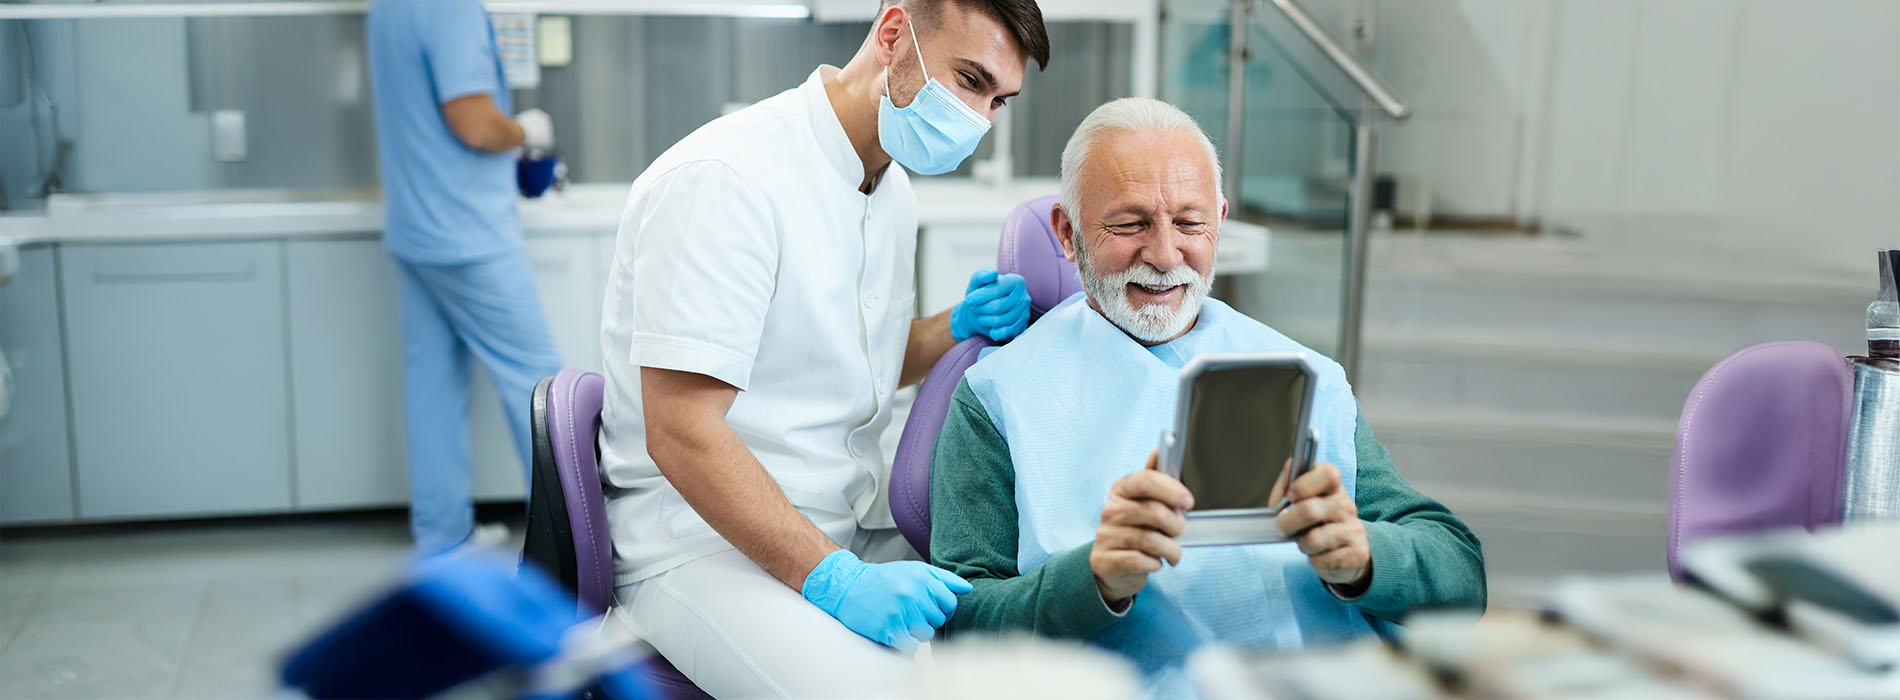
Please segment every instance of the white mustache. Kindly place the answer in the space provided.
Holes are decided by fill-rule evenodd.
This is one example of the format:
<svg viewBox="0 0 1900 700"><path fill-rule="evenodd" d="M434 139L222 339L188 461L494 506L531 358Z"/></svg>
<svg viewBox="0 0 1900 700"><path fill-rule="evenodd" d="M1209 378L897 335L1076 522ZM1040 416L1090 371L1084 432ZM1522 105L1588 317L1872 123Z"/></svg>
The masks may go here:
<svg viewBox="0 0 1900 700"><path fill-rule="evenodd" d="M1178 265L1164 271L1156 269L1149 265L1139 263L1108 277L1107 281L1117 286L1124 286L1131 283L1158 287L1187 286L1191 289L1197 289L1208 284L1206 279L1187 265Z"/></svg>

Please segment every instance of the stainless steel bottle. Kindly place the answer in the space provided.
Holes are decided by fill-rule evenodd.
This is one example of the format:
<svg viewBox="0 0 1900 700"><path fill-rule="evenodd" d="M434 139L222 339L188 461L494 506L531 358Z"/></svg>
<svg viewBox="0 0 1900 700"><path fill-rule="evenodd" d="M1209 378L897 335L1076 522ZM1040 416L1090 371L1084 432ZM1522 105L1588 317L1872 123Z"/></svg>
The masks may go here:
<svg viewBox="0 0 1900 700"><path fill-rule="evenodd" d="M1880 293L1867 311L1868 356L1848 357L1855 376L1854 403L1849 437L1844 516L1848 522L1900 518L1900 249L1879 252Z"/></svg>

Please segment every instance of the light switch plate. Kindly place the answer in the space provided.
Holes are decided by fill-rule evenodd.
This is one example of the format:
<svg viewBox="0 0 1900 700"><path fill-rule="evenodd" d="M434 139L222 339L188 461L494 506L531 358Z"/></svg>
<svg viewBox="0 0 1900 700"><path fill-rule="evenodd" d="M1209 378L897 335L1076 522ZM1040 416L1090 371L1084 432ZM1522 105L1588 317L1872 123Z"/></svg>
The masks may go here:
<svg viewBox="0 0 1900 700"><path fill-rule="evenodd" d="M11 282L18 272L19 260L17 248L11 244L0 243L0 288Z"/></svg>
<svg viewBox="0 0 1900 700"><path fill-rule="evenodd" d="M213 133L212 143L213 159L219 162L242 162L247 156L246 116L242 110L218 110L211 113L211 121Z"/></svg>
<svg viewBox="0 0 1900 700"><path fill-rule="evenodd" d="M565 16L544 16L538 18L537 33L538 64L545 67L564 67L572 62L571 19Z"/></svg>

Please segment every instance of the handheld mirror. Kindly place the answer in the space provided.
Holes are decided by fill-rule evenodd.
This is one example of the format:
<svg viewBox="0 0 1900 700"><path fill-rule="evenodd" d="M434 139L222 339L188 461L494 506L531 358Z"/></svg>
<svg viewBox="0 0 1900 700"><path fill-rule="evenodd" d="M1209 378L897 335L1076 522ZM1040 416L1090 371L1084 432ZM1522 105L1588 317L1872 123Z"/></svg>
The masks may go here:
<svg viewBox="0 0 1900 700"><path fill-rule="evenodd" d="M1195 496L1195 508L1187 514L1188 526L1180 541L1185 545L1246 544L1285 541L1273 519L1281 509L1286 485L1312 465L1315 439L1309 425L1316 386L1316 372L1306 352L1209 354L1198 357L1182 369L1174 429L1163 437L1162 469L1182 481Z"/></svg>

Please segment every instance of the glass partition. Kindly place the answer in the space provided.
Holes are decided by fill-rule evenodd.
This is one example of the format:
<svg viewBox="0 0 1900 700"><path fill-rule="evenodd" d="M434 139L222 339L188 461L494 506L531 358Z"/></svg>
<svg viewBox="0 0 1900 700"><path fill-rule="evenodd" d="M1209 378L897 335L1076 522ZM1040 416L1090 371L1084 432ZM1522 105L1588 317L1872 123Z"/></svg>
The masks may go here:
<svg viewBox="0 0 1900 700"><path fill-rule="evenodd" d="M339 11L275 16L110 16L56 19L0 19L0 210L41 208L46 192L169 192L238 189L373 191L379 184L362 12ZM824 22L779 18L606 14L570 16L572 60L561 66L541 66L539 86L512 92L516 109L539 106L549 112L573 182L629 182L666 148L712 118L798 85L816 65L847 63L863 42L869 22ZM1048 70L1031 69L1009 111L1011 173L1024 177L1055 177L1061 150L1075 124L1098 103L1130 93L1132 30L1126 22L1068 21L1050 23L1053 53ZM241 115L247 153L230 163L212 158L212 121L219 112ZM997 128L955 175L969 176L974 163L992 159Z"/></svg>
<svg viewBox="0 0 1900 700"><path fill-rule="evenodd" d="M1230 219L1267 226L1272 232L1269 266L1265 272L1226 276L1216 293L1239 310L1336 359L1340 354L1354 156L1357 109L1347 109L1332 67L1304 38L1272 26L1285 20L1271 13L1255 14L1242 23L1245 49L1239 61L1232 60L1233 3L1226 0L1169 0L1163 43L1163 97L1193 114L1220 149L1228 182ZM1235 94L1240 96L1238 125L1232 122Z"/></svg>
<svg viewBox="0 0 1900 700"><path fill-rule="evenodd" d="M243 17L121 17L94 19L0 19L0 188L10 209L34 209L48 192L150 192L253 188L323 190L367 190L377 186L376 152L362 13ZM213 118L221 112L241 118L243 153L234 159L213 158Z"/></svg>

